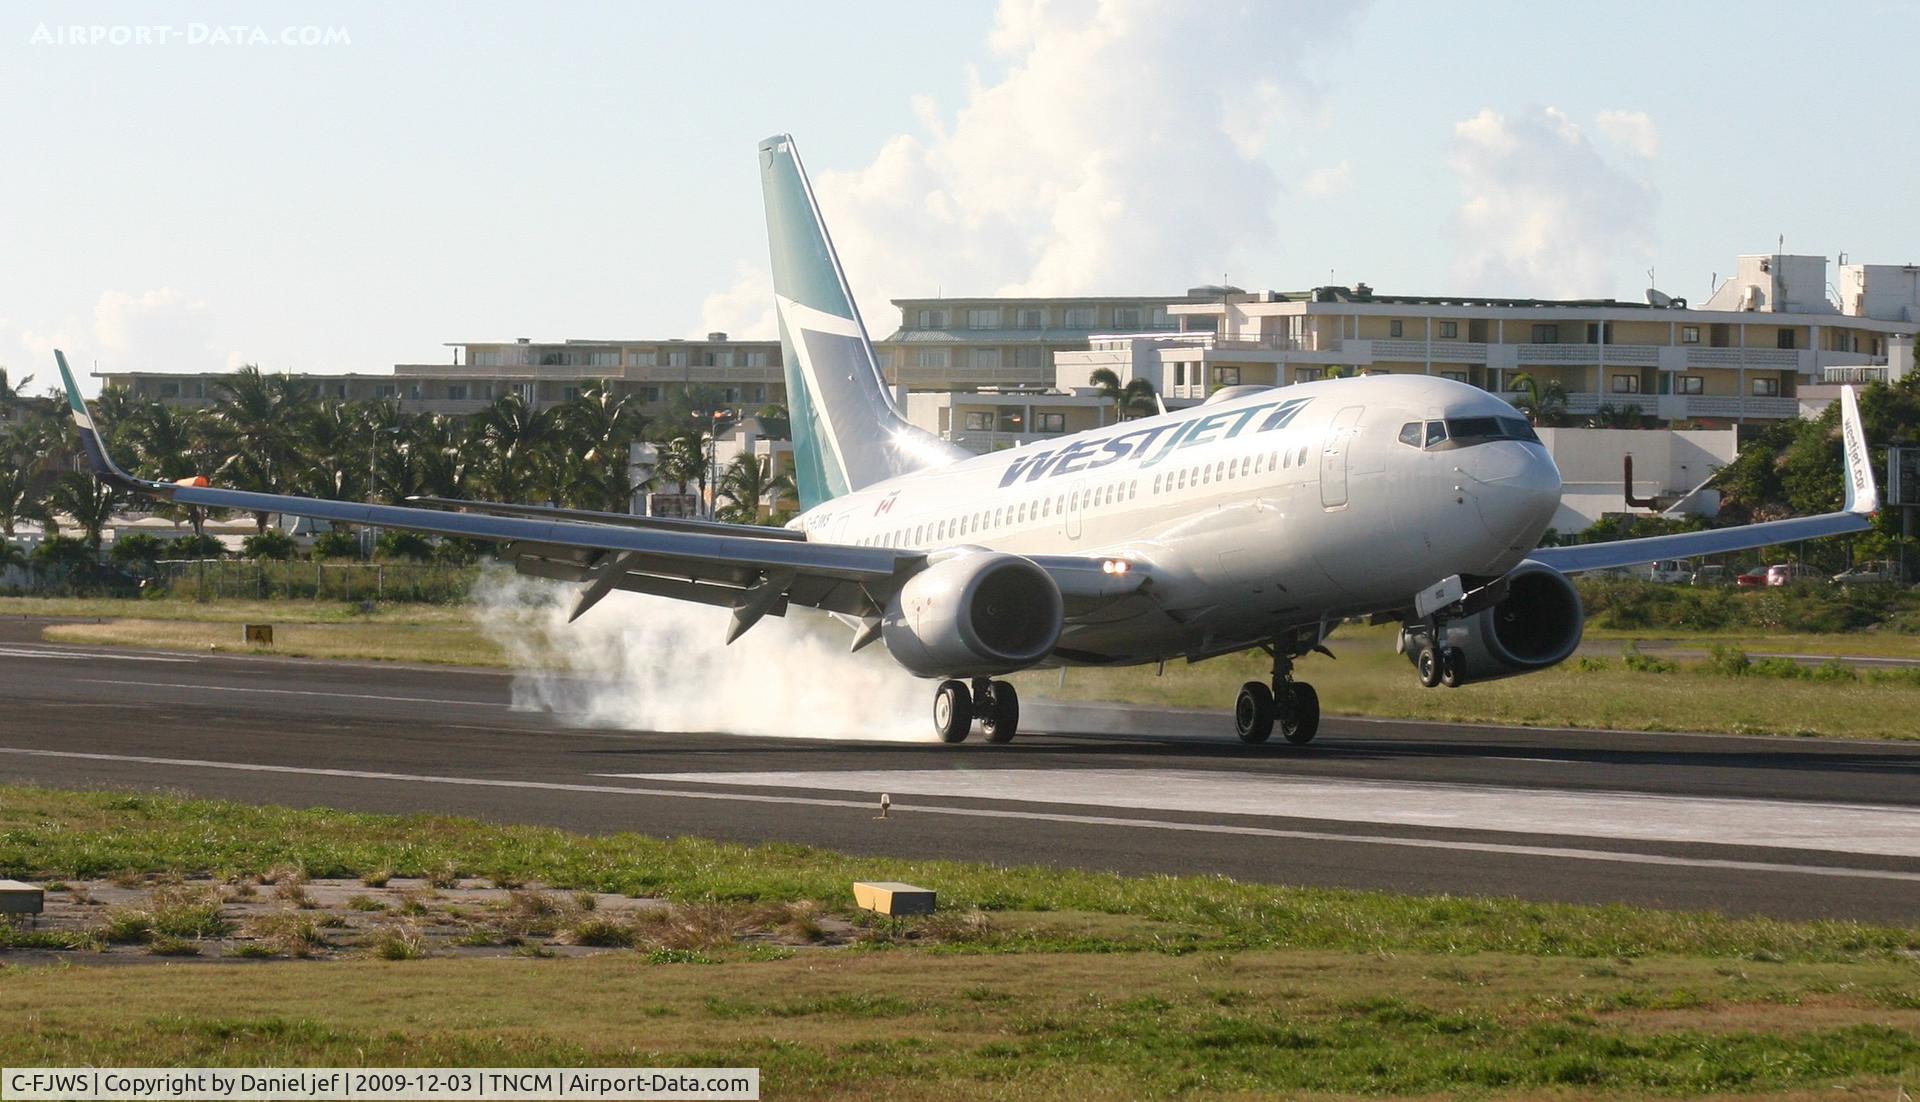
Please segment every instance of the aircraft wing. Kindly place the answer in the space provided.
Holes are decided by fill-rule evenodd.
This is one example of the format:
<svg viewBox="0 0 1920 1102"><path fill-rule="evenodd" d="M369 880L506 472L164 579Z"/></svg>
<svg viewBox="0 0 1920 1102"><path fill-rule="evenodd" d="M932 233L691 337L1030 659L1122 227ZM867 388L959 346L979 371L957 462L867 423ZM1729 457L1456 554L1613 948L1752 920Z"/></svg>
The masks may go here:
<svg viewBox="0 0 1920 1102"><path fill-rule="evenodd" d="M1872 475L1870 458L1853 386L1842 388L1842 430L1847 476L1846 498L1843 511L1728 528L1581 545L1537 549L1528 557L1568 574L1636 565L1669 558L1686 558L1758 548L1867 530L1879 505L1878 491Z"/></svg>
<svg viewBox="0 0 1920 1102"><path fill-rule="evenodd" d="M447 502L473 511L382 505L215 488L198 479L162 483L135 478L118 467L108 453L62 353L55 352L71 413L92 472L101 480L125 492L206 508L271 513L496 542L519 573L582 584L571 617L576 618L616 588L733 609L728 643L767 614L782 615L791 604L842 614L874 629L887 602L899 586L929 563L923 551L808 541L803 534L751 526L641 518L539 507ZM1144 568L1116 574L1110 560L1047 555L1035 560L1055 578L1071 611L1083 611L1140 590L1149 580Z"/></svg>

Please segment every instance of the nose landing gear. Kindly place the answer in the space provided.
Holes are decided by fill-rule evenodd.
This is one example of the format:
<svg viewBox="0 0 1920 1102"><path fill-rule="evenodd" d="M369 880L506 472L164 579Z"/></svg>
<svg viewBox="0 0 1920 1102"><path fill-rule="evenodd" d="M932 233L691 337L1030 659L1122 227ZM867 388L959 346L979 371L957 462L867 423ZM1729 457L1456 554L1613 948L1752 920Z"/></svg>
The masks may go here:
<svg viewBox="0 0 1920 1102"><path fill-rule="evenodd" d="M1267 742L1277 725L1287 742L1297 745L1309 743L1317 734L1320 712L1317 691L1309 684L1292 680L1292 656L1276 648L1273 652L1272 685L1250 681L1242 686L1235 703L1235 726L1238 737L1244 743L1255 745Z"/></svg>
<svg viewBox="0 0 1920 1102"><path fill-rule="evenodd" d="M1444 685L1449 688L1457 688L1462 684L1464 660L1461 650L1436 642L1444 636L1443 624L1436 620L1431 624L1404 628L1400 647L1413 660L1421 686L1428 688Z"/></svg>
<svg viewBox="0 0 1920 1102"><path fill-rule="evenodd" d="M952 679L942 682L936 691L934 702L934 725L936 733L944 743L958 743L967 740L976 719L989 742L999 744L1010 742L1018 731L1019 703L1017 691L1008 681L983 679L974 679L971 689L966 682Z"/></svg>

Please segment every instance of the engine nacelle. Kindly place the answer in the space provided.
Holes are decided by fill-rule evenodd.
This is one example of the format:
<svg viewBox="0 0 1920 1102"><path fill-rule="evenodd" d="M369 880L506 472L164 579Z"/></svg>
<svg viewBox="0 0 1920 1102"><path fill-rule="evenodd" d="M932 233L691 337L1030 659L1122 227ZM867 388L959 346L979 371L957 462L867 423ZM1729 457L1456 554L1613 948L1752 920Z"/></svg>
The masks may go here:
<svg viewBox="0 0 1920 1102"><path fill-rule="evenodd" d="M1447 624L1443 629L1445 646L1455 649L1461 683L1496 679L1548 668L1569 658L1582 640L1585 610L1576 588L1565 574L1536 561L1525 560L1503 579L1508 589L1502 601L1473 615ZM1409 638L1406 649L1410 660L1417 655L1418 640Z"/></svg>
<svg viewBox="0 0 1920 1102"><path fill-rule="evenodd" d="M910 578L888 605L882 620L882 637L893 658L909 671L924 677L991 677L1026 668L1049 655L1063 630L1064 606L1058 585L1046 571L1030 560L1017 555L982 552L962 555L934 564Z"/></svg>

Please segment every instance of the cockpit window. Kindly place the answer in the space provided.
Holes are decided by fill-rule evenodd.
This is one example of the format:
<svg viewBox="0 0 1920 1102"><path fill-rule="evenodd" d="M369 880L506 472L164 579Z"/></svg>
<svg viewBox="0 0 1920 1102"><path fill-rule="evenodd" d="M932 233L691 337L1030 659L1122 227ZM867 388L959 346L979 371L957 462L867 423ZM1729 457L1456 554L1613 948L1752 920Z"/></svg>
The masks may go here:
<svg viewBox="0 0 1920 1102"><path fill-rule="evenodd" d="M1445 422L1438 420L1426 421L1425 446L1429 448L1433 448L1443 445L1448 439L1449 433Z"/></svg>
<svg viewBox="0 0 1920 1102"><path fill-rule="evenodd" d="M1538 442L1538 438L1531 426L1524 418L1487 416L1449 419L1447 425L1454 447L1464 447L1497 440L1512 440Z"/></svg>
<svg viewBox="0 0 1920 1102"><path fill-rule="evenodd" d="M1423 425L1419 422L1410 422L1403 425L1398 436L1399 442L1418 448L1422 446Z"/></svg>

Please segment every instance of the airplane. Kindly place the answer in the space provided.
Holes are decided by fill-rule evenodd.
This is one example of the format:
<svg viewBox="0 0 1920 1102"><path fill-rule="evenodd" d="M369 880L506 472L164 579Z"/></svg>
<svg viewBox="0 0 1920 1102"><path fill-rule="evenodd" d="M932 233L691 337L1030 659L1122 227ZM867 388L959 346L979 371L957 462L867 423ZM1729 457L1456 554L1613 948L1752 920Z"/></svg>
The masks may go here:
<svg viewBox="0 0 1920 1102"><path fill-rule="evenodd" d="M575 619L616 589L729 608L726 642L793 607L821 610L846 624L853 652L879 641L905 671L935 681L933 728L942 742L964 742L976 724L989 742L1009 742L1019 730L1019 696L1006 675L1033 667L1136 665L1260 650L1271 656L1271 679L1243 684L1234 703L1234 732L1243 743L1310 742L1319 728L1319 697L1293 670L1349 618L1400 624L1399 646L1425 686L1455 686L1546 669L1568 658L1581 640L1585 613L1569 574L1865 531L1879 502L1853 389L1842 390L1847 493L1842 511L1723 529L1568 547L1537 547L1559 501L1561 476L1525 418L1503 399L1468 384L1430 376L1376 375L1266 387L1223 387L1201 405L975 456L907 422L886 385L792 137L779 134L758 148L802 514L781 528L504 503L435 500L399 507L220 489L197 477L173 484L130 477L108 455L62 353L55 353L73 418L94 475L123 491L203 508L262 512L492 541L520 573L577 584Z"/></svg>

